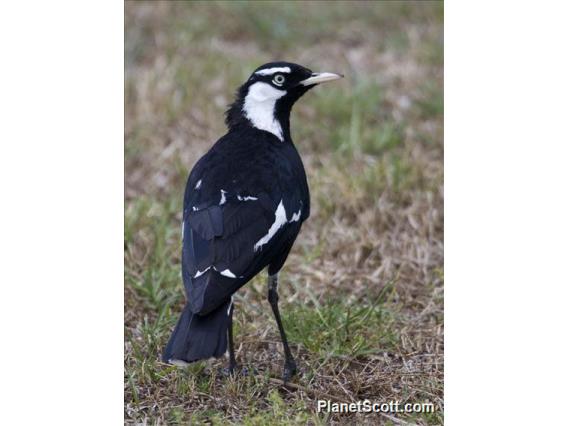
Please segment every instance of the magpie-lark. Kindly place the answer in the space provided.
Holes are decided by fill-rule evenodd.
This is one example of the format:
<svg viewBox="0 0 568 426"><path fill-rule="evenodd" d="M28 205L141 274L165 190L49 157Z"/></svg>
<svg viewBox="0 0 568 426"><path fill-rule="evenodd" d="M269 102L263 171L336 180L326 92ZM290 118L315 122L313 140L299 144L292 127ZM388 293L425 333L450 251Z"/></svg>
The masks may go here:
<svg viewBox="0 0 568 426"><path fill-rule="evenodd" d="M260 66L237 91L236 99L227 111L225 120L229 130L195 165L188 178L184 198L182 233L182 275L187 298L187 303L163 353L163 361L180 365L207 358L223 356L229 346L229 372L236 368L232 330L233 294L262 270L268 266L268 298L280 332L285 354L284 381L296 373L296 365L289 348L279 313L277 287L278 275L304 222L310 215L310 197L305 171L300 157L292 141L290 130L290 115L292 107L298 99L317 84L338 79L343 76L332 73L315 73L300 65L284 62L273 62Z"/></svg>

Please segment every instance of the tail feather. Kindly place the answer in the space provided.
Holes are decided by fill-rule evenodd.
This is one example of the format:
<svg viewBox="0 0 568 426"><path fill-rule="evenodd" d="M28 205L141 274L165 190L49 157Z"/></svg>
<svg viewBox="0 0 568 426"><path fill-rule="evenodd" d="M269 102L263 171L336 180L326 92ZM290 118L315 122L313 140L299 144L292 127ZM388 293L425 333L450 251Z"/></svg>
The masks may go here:
<svg viewBox="0 0 568 426"><path fill-rule="evenodd" d="M164 350L162 357L163 361L174 364L181 365L204 359L223 356L227 348L227 335L229 323L229 315L231 303L231 299L229 299L218 308L206 315L202 316L192 313L188 305L185 306L181 316Z"/></svg>

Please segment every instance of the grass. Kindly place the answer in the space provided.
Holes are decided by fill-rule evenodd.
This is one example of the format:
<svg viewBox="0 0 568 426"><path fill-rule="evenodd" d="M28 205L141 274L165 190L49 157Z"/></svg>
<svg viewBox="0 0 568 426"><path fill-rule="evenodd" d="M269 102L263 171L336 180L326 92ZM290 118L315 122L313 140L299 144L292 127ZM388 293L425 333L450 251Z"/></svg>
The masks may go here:
<svg viewBox="0 0 568 426"><path fill-rule="evenodd" d="M308 2L127 2L125 8L125 196L125 421L130 424L312 424L395 423L438 424L443 423L443 153L442 26L443 6L442 2ZM185 301L180 276L180 225L183 190L189 169L224 132L223 113L236 88L258 64L281 58L304 64L316 70L344 72L346 79L313 90L295 106L292 121L293 135L306 167L312 195L312 215L305 225L281 275L280 294L282 317L301 371L287 388L280 381L283 359L277 328L266 298L265 276L258 276L237 293L235 315L237 358L255 374L225 379L216 374L226 359L197 362L185 370L160 363L159 355ZM349 402L367 399L378 402L434 402L435 413L359 414L316 413L317 398Z"/></svg>

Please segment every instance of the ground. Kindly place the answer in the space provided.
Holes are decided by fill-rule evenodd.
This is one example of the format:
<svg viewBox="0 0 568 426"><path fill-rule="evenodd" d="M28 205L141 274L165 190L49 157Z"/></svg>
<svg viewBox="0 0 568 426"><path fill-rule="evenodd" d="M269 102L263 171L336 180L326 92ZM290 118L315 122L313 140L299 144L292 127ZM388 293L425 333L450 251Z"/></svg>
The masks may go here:
<svg viewBox="0 0 568 426"><path fill-rule="evenodd" d="M354 424L443 424L443 2L286 2L126 2L125 11L125 417L127 423L157 424ZM281 274L279 287L282 316L300 372L287 387L281 384L283 354L276 325L266 298L266 276L259 276L237 293L235 307L237 357L252 373L227 379L217 373L227 358L196 363L184 370L160 362L160 353L185 302L180 274L181 213L184 184L191 167L225 131L223 114L235 90L259 64L275 60L295 61L314 70L344 73L347 78L313 89L294 107L291 133L306 166L312 196L312 211ZM336 414L316 413L317 399L349 402L368 399L374 402L433 402L435 413Z"/></svg>

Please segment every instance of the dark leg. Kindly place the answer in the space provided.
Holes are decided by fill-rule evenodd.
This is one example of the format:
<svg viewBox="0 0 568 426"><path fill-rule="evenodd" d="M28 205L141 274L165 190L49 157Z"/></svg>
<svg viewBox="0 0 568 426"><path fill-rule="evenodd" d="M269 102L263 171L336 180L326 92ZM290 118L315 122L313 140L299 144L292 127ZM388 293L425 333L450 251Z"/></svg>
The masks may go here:
<svg viewBox="0 0 568 426"><path fill-rule="evenodd" d="M268 300L272 308L279 330L284 349L285 359L283 379L285 383L287 381L297 372L297 367L290 350L280 316L278 305L277 278L277 274L269 275L268 280Z"/></svg>
<svg viewBox="0 0 568 426"><path fill-rule="evenodd" d="M234 307L232 304L230 308L229 321L230 321L228 331L228 335L229 357L229 362L228 373L233 374L237 366L234 349L233 332L233 313Z"/></svg>

